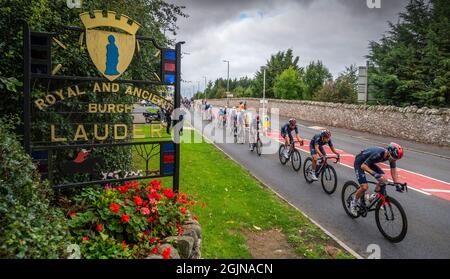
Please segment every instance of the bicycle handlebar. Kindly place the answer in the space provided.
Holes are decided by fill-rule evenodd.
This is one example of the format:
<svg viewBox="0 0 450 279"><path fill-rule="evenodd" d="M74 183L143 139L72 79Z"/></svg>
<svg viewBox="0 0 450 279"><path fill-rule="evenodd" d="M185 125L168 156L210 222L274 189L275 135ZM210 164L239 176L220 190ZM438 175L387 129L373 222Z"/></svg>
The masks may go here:
<svg viewBox="0 0 450 279"><path fill-rule="evenodd" d="M333 163L337 164L340 160L340 156L334 156L336 155L328 156L329 155L321 157L320 158L320 159L325 160L325 161L329 159L335 159Z"/></svg>
<svg viewBox="0 0 450 279"><path fill-rule="evenodd" d="M380 185L391 186L395 187L397 192L401 192L402 193L406 191L407 193L408 191L408 186L406 182L404 183L396 183L388 181L388 182L381 183ZM374 182L370 181L367 183L374 184L378 184L378 182Z"/></svg>

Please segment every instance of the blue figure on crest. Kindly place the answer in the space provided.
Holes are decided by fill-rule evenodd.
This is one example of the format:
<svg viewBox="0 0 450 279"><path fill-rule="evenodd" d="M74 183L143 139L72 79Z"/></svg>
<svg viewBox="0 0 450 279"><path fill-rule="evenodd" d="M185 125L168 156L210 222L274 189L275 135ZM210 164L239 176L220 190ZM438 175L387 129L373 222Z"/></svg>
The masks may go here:
<svg viewBox="0 0 450 279"><path fill-rule="evenodd" d="M109 44L107 45L106 62L106 69L105 74L108 75L118 75L120 74L117 70L118 61L119 57L119 53L118 48L115 44L115 38L113 35L109 35L108 38Z"/></svg>

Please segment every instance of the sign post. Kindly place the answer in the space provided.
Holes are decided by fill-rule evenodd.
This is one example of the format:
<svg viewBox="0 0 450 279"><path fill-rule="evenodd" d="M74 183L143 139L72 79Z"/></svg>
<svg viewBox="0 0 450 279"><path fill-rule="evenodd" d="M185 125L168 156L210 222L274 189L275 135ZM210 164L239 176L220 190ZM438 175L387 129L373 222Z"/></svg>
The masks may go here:
<svg viewBox="0 0 450 279"><path fill-rule="evenodd" d="M358 78L358 102L360 103L364 103L366 104L368 100L368 67L366 66L361 66L359 67Z"/></svg>
<svg viewBox="0 0 450 279"><path fill-rule="evenodd" d="M163 177L173 177L173 191L179 192L180 141L165 141L144 140L152 137L153 132L147 137L143 128L133 122L132 114L141 112L135 110L135 105L144 100L152 103L164 110L172 112L180 107L181 99L180 83L181 57L181 42L177 43L174 49L160 47L154 38L136 35L141 25L126 16L109 11L104 15L102 11L93 11L93 18L88 12L80 14L80 20L84 27L64 26L57 33L31 31L28 24L24 22L24 66L24 148L37 164L43 178L48 178L53 188L58 189L91 185L115 185L121 182ZM78 59L83 60L100 74L80 76L78 70L59 64L53 68L52 61L60 61L51 57L65 52L69 48L63 40L71 40L77 42L75 46L80 46ZM134 157L142 159L145 164L145 174L141 170L123 169L131 166L130 162L119 162L115 164L105 161L113 148L118 154L129 154L131 162ZM134 65L147 65L151 67L144 79L125 79L121 77L136 58L140 60ZM173 102L163 97L158 87L174 87L174 98ZM117 166L120 170L108 169L110 165ZM160 167L156 167L150 161L158 161ZM107 31L102 27L109 27Z"/></svg>

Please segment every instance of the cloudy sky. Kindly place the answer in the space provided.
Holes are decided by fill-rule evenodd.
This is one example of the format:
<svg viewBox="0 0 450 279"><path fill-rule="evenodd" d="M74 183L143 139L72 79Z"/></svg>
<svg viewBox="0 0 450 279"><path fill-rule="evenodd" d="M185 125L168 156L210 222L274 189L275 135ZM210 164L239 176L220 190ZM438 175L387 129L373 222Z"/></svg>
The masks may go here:
<svg viewBox="0 0 450 279"><path fill-rule="evenodd" d="M370 40L378 40L388 27L388 21L397 22L399 12L403 11L409 0L380 0L381 8L368 9L367 0L166 0L169 2L186 6L185 12L190 16L177 22L180 28L175 39L179 41L186 41L182 63L182 79L193 83L184 83L182 87L183 95L192 91L194 85L196 90L200 80L200 90L204 90L204 75L209 80L227 76L227 64L223 60L230 60L230 78L237 78L245 76L252 77L259 68L264 65L271 54L291 48L300 59L300 66L306 66L310 61L321 60L330 70L334 78L350 64L365 65L365 57L368 53L368 44Z"/></svg>

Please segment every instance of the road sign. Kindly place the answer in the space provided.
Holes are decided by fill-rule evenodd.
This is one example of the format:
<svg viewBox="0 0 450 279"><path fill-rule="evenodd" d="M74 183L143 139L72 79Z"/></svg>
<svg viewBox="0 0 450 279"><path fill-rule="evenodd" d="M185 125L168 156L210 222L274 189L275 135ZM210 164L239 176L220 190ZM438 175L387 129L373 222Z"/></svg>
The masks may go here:
<svg viewBox="0 0 450 279"><path fill-rule="evenodd" d="M233 98L235 96L232 94L227 94L227 98Z"/></svg>
<svg viewBox="0 0 450 279"><path fill-rule="evenodd" d="M364 103L368 101L367 90L368 78L367 67L365 66L361 66L359 67L358 78L358 102L360 102Z"/></svg>

